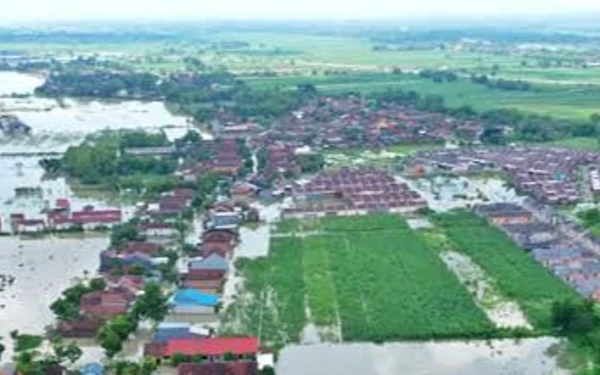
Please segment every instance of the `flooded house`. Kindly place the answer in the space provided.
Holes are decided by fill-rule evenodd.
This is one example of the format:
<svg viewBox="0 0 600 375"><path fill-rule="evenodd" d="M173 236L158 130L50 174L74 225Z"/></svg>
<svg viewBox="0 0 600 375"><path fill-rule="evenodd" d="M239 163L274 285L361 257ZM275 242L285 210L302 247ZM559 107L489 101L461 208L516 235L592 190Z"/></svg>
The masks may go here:
<svg viewBox="0 0 600 375"><path fill-rule="evenodd" d="M163 322L158 324L156 331L152 339L153 342L165 342L169 340L176 339L199 339L208 337L203 332L199 332L191 323L183 322Z"/></svg>
<svg viewBox="0 0 600 375"><path fill-rule="evenodd" d="M171 238L177 236L178 232L173 223L169 223L159 222L144 222L139 225L140 234L148 238Z"/></svg>
<svg viewBox="0 0 600 375"><path fill-rule="evenodd" d="M253 337L213 337L215 338L193 339L172 339L159 343L152 343L145 346L144 355L163 359L168 359L177 353L187 356L201 356L207 358L207 362L217 362L225 360L226 354L233 355L235 359L242 360L249 357L256 357L259 352L259 342L257 338Z"/></svg>
<svg viewBox="0 0 600 375"><path fill-rule="evenodd" d="M123 219L123 214L121 210L117 209L96 210L94 207L89 206L80 211L76 211L72 212L72 219L75 224L79 224L85 230L93 230L103 228L111 228L116 225L121 223Z"/></svg>
<svg viewBox="0 0 600 375"><path fill-rule="evenodd" d="M517 224L507 224L500 226L520 247L528 251L535 248L550 247L558 242L558 236L556 232L556 228L549 224L537 222L527 222L529 223Z"/></svg>
<svg viewBox="0 0 600 375"><path fill-rule="evenodd" d="M66 338L95 338L97 335L100 329L104 324L104 321L99 319L87 317L88 316L82 316L74 320L68 321L62 321L58 322L57 329L60 334Z"/></svg>
<svg viewBox="0 0 600 375"><path fill-rule="evenodd" d="M126 313L128 311L131 304L135 299L135 295L123 289L111 289L113 290L97 291L86 294L81 298L80 305L80 310L82 315L92 319L107 320Z"/></svg>
<svg viewBox="0 0 600 375"><path fill-rule="evenodd" d="M220 298L216 295L202 292L198 290L186 288L177 290L175 294L171 297L172 313L175 315L216 315L218 307L220 303Z"/></svg>
<svg viewBox="0 0 600 375"><path fill-rule="evenodd" d="M298 184L292 188L294 203L293 208L282 210L282 217L288 218L320 217L330 215L365 215L371 213L398 213L415 211L421 208L427 207L427 202L421 195L409 188L406 184L398 182L384 170L373 168L343 168L337 171L321 173L306 184Z"/></svg>
<svg viewBox="0 0 600 375"><path fill-rule="evenodd" d="M200 374L209 375L233 374L238 375L259 375L258 363L256 361L240 360L241 361L227 362L218 362L196 363L183 363L178 366L177 371L177 375L196 375Z"/></svg>
<svg viewBox="0 0 600 375"><path fill-rule="evenodd" d="M510 203L494 203L492 204L480 204L474 206L473 211L477 214L484 217L496 225L511 225L526 224L534 221L533 214L518 204Z"/></svg>

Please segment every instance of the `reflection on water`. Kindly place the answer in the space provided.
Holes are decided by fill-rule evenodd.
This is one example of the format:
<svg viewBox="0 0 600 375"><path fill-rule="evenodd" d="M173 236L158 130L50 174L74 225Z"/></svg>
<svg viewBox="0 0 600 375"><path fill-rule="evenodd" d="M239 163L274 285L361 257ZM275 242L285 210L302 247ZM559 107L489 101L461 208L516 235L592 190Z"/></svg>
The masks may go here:
<svg viewBox="0 0 600 375"><path fill-rule="evenodd" d="M2 176L2 183L0 183L0 223L4 229L8 227L8 216L12 213L23 213L29 218L43 218L43 208L52 207L57 198L69 198L73 210L79 210L88 204L98 208L105 208L110 205L98 199L76 197L64 178L52 179L43 179L44 171L39 165L39 159L31 157L9 158L0 157L0 176ZM37 196L15 197L15 188L24 188L22 187L41 188L41 195Z"/></svg>
<svg viewBox="0 0 600 375"><path fill-rule="evenodd" d="M63 151L70 145L79 143L86 135L105 129L136 129L140 128L151 131L157 131L165 127L165 131L170 138L180 137L189 129L194 128L187 117L171 115L162 102L121 101L82 101L70 99L64 99L59 102L53 99L35 97L17 98L5 97L13 93L24 94L33 94L35 88L43 83L43 79L24 74L11 72L0 72L0 95L6 95L0 99L0 114L11 114L17 116L28 125L32 127L33 139L38 147L42 145L44 150ZM8 143L2 142L2 152L15 152L30 151L31 140L15 140Z"/></svg>
<svg viewBox="0 0 600 375"><path fill-rule="evenodd" d="M518 342L514 340L494 340L488 345L485 341L458 342L395 343L382 345L368 344L323 344L287 347L280 354L277 366L277 375L329 375L333 374L356 375L482 375L529 375L566 374L567 372L557 368L555 359L548 356L548 349L559 343L558 339L546 337L547 338L525 339Z"/></svg>
<svg viewBox="0 0 600 375"><path fill-rule="evenodd" d="M15 278L14 283L0 290L0 334L5 345L10 346L9 332L16 329L23 333L31 333L38 334L43 333L46 326L53 323L53 315L49 308L50 304L68 287L78 278L82 278L86 275L93 276L98 268L100 252L108 247L108 241L107 237L83 238L52 238L23 240L15 237L0 237L0 275L8 275ZM11 357L10 349L2 358L6 360Z"/></svg>

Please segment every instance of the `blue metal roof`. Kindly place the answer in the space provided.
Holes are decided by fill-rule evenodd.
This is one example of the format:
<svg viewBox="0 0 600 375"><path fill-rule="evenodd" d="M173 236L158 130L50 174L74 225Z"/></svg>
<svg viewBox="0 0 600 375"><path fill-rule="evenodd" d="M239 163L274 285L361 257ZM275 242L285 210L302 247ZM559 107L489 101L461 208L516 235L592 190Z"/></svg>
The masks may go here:
<svg viewBox="0 0 600 375"><path fill-rule="evenodd" d="M220 300L218 296L213 294L203 293L195 289L179 289L175 294L172 300L175 305L184 306L208 306L213 307L219 304Z"/></svg>
<svg viewBox="0 0 600 375"><path fill-rule="evenodd" d="M104 373L104 369L102 365L98 363L89 363L82 368L80 374L83 375L103 375Z"/></svg>

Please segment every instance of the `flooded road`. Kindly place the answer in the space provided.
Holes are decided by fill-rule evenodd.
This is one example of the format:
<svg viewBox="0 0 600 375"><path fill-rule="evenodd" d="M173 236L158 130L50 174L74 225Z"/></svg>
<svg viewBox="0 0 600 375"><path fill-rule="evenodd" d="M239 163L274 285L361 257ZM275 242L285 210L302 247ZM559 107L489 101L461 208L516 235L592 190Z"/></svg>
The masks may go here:
<svg viewBox="0 0 600 375"><path fill-rule="evenodd" d="M278 375L329 375L333 374L356 375L510 375L560 375L569 373L557 368L555 359L548 355L549 349L558 344L560 340L550 337L517 340L493 340L489 345L484 341L454 342L398 343L381 345L369 344L323 344L286 347L280 354L276 370Z"/></svg>
<svg viewBox="0 0 600 375"><path fill-rule="evenodd" d="M49 306L63 291L77 280L95 274L99 264L99 253L108 246L108 237L68 238L20 239L15 237L0 237L0 274L15 278L13 283L0 288L0 336L4 345L10 347L9 332L16 329L22 333L43 334L46 326L54 323L54 318ZM4 362L11 357L11 348L3 356Z"/></svg>

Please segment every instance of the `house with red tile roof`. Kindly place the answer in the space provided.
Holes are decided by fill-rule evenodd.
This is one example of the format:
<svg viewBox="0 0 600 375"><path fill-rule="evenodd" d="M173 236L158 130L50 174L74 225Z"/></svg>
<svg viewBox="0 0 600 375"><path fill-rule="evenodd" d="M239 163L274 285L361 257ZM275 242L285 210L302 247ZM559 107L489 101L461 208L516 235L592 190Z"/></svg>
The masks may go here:
<svg viewBox="0 0 600 375"><path fill-rule="evenodd" d="M123 289L112 289L114 290L98 291L92 292L83 296L80 301L80 308L81 314L89 318L103 320L107 320L126 313L128 311L130 304L135 300L135 295L128 291Z"/></svg>
<svg viewBox="0 0 600 375"><path fill-rule="evenodd" d="M144 254L149 256L153 256L157 255L165 249L160 245L155 243L139 241L129 241L119 249L119 253L124 253L128 254L139 253Z"/></svg>
<svg viewBox="0 0 600 375"><path fill-rule="evenodd" d="M71 217L74 223L81 225L86 230L92 230L100 228L110 228L122 222L123 216L122 211L117 209L101 210L96 210L92 207L87 207L81 211L76 211L72 213Z"/></svg>
<svg viewBox="0 0 600 375"><path fill-rule="evenodd" d="M259 375L258 364L256 361L236 361L234 362L215 362L193 363L183 363L178 366L178 375Z"/></svg>
<svg viewBox="0 0 600 375"><path fill-rule="evenodd" d="M259 352L259 340L255 337L216 337L214 338L192 339L174 339L159 343L152 343L145 347L145 355L164 358L170 358L176 353L188 356L196 356L198 355L206 357L210 360L222 360L225 355L229 353L239 358L244 358L248 356L256 356Z"/></svg>
<svg viewBox="0 0 600 375"><path fill-rule="evenodd" d="M102 327L103 323L101 320L96 319L92 319L84 316L72 321L60 321L58 324L57 329L61 336L67 338L95 338L100 328Z"/></svg>

